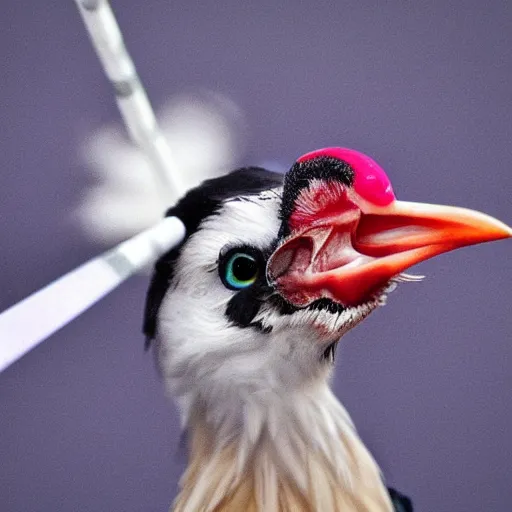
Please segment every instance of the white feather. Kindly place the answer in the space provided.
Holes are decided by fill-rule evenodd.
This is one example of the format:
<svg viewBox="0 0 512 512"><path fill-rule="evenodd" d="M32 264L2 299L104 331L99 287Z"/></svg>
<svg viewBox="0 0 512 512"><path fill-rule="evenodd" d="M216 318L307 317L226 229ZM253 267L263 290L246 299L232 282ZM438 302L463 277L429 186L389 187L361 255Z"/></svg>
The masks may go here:
<svg viewBox="0 0 512 512"><path fill-rule="evenodd" d="M80 225L91 238L104 242L112 243L131 236L151 226L161 219L163 213L180 198L172 191L163 192L159 180L142 152L129 141L120 127L106 126L99 129L83 144L81 151L87 167L93 175L94 181L84 193L83 198L75 213ZM180 180L187 191L205 180L233 170L243 150L245 125L241 111L231 100L218 94L207 93L176 96L167 102L160 113L160 125L171 149L174 161L181 174Z"/></svg>

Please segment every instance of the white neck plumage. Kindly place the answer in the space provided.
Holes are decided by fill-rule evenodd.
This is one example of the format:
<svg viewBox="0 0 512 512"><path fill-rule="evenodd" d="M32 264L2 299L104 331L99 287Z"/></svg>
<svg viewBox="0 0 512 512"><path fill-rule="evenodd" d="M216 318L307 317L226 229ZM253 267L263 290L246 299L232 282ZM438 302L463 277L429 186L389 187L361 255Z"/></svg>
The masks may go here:
<svg viewBox="0 0 512 512"><path fill-rule="evenodd" d="M190 435L189 464L181 482L181 491L175 502L175 512L220 511L246 512L309 511L336 512L369 511L388 512L393 510L377 465L359 438L346 411L323 381L314 388L283 395L251 395L244 398L244 405L238 407L239 415L226 407L223 415L218 412L223 408L216 404L214 417L208 414L208 408L203 400L197 399L190 403L187 425Z"/></svg>

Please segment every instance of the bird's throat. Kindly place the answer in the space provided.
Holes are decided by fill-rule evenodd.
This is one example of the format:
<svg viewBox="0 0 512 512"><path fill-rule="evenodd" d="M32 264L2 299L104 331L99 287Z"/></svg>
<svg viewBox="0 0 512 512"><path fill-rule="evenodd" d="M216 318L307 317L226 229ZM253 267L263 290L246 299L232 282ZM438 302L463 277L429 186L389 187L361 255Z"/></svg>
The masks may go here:
<svg viewBox="0 0 512 512"><path fill-rule="evenodd" d="M260 426L251 418L235 436L220 432L207 423L204 412L197 409L189 422L189 463L180 483L181 489L173 507L176 512L200 511L245 512L311 511L336 512L369 511L388 512L393 510L377 465L357 435L345 410L326 386L318 398L322 404L302 399L295 416L289 407L283 407L280 414L274 410L262 415ZM308 401L311 408L307 411Z"/></svg>

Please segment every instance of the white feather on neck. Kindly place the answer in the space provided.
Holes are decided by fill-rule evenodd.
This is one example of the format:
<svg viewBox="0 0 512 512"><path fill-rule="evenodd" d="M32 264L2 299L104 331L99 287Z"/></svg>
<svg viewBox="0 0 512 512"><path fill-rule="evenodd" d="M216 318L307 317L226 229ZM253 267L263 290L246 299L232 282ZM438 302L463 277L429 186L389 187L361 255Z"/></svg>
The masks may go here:
<svg viewBox="0 0 512 512"><path fill-rule="evenodd" d="M249 510L273 512L287 510L352 511L359 510L392 511L391 506L377 466L357 435L349 415L332 393L325 381L297 392L259 394L245 397L243 403L239 402L238 412L232 408L234 396L222 398L214 409L215 414L210 414L203 399L197 396L186 408L189 415L185 420L190 434L190 465L181 482L182 491L176 502L176 511L237 510L241 503Z"/></svg>

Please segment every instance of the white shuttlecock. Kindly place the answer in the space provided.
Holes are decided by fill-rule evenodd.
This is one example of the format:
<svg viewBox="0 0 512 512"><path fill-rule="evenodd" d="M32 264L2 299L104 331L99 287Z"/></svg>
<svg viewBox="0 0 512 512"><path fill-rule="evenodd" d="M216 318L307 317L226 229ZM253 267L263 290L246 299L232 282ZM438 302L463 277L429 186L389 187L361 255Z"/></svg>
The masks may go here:
<svg viewBox="0 0 512 512"><path fill-rule="evenodd" d="M97 179L84 194L83 199L76 212L80 224L88 235L95 240L107 243L113 243L131 236L153 225L161 219L164 212L179 199L175 191L162 192L161 183L143 153L128 138L121 125L103 127L91 136L81 148L88 167ZM228 99L215 93L182 94L173 98L162 109L159 116L160 127L171 149L174 168L179 169L181 182L187 191L206 179L226 173L233 169L243 150L245 125L240 109Z"/></svg>

